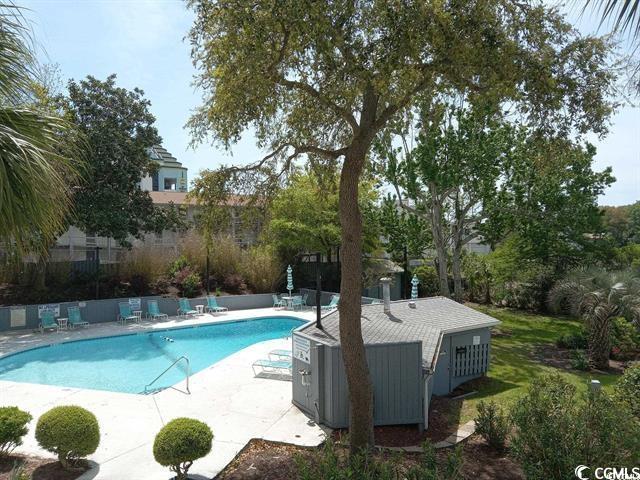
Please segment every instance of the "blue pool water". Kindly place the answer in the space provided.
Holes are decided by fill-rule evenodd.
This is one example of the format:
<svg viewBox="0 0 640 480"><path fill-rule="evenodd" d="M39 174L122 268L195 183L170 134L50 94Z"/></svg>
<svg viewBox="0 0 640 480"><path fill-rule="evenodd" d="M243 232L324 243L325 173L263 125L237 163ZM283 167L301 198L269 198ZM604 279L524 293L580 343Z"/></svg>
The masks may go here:
<svg viewBox="0 0 640 480"><path fill-rule="evenodd" d="M141 394L146 385L178 358L183 355L189 358L192 374L250 345L267 340L288 337L291 331L304 323L300 320L284 317L272 317L200 326L68 342L21 352L0 359L0 380L23 382ZM155 384L154 388L165 388L185 379L186 369L184 362L180 362Z"/></svg>

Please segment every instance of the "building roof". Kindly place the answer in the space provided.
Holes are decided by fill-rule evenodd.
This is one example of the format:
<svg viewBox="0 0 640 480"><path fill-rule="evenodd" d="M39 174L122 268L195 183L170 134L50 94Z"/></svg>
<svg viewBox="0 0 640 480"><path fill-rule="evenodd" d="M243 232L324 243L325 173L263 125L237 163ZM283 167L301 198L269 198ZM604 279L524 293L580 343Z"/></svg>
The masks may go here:
<svg viewBox="0 0 640 480"><path fill-rule="evenodd" d="M154 204L164 205L171 202L177 205L197 205L196 200L188 197L188 193L178 191L150 191L149 193ZM230 195L226 201L226 206L240 206L247 203L247 200L240 196Z"/></svg>
<svg viewBox="0 0 640 480"><path fill-rule="evenodd" d="M391 310L389 314L385 313L383 304L362 305L362 333L365 344L399 343L421 341L423 350L423 365L427 368L434 368L436 355L443 334L459 332L498 325L501 321L445 297L431 297L415 300L416 308L409 308L409 300L391 302ZM302 328L298 331L312 339L328 345L339 345L339 312L335 311L322 319L323 330L317 329L314 322Z"/></svg>
<svg viewBox="0 0 640 480"><path fill-rule="evenodd" d="M166 149L159 145L156 145L150 148L149 154L151 158L157 162L162 166L170 167L175 168L181 168L186 170L187 168L182 166L182 164L170 153Z"/></svg>

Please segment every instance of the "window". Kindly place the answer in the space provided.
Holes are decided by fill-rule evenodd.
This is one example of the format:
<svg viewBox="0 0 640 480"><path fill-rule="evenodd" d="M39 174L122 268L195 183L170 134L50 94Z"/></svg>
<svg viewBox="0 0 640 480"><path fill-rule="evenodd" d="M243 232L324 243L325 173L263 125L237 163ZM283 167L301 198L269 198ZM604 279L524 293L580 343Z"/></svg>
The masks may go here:
<svg viewBox="0 0 640 480"><path fill-rule="evenodd" d="M177 188L177 179L175 178L164 178L164 190L174 190L174 192Z"/></svg>

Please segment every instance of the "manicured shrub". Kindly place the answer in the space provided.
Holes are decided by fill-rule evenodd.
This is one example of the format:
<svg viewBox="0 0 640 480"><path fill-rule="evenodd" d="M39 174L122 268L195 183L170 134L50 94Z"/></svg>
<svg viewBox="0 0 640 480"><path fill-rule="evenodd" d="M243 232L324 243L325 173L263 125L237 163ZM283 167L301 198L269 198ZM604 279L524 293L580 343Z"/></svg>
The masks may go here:
<svg viewBox="0 0 640 480"><path fill-rule="evenodd" d="M615 391L614 395L617 401L626 405L634 416L640 421L640 363L638 363L625 369L624 373L615 385Z"/></svg>
<svg viewBox="0 0 640 480"><path fill-rule="evenodd" d="M579 332L573 333L568 333L561 336L556 340L556 345L560 348L570 349L573 350L580 349L584 350L588 347L587 340L586 332L582 328Z"/></svg>
<svg viewBox="0 0 640 480"><path fill-rule="evenodd" d="M507 437L510 427L508 417L498 405L493 401L486 403L482 400L478 405L478 415L475 420L476 426L476 432L481 435L490 447L500 452L505 449Z"/></svg>
<svg viewBox="0 0 640 480"><path fill-rule="evenodd" d="M558 373L535 378L525 395L517 401L511 412L514 429L511 439L511 451L522 466L528 480L545 480L553 478L571 478L576 465L603 465L634 466L640 461L640 424L634 420L629 410L603 392L589 391L588 395L578 395L574 386L569 384Z"/></svg>
<svg viewBox="0 0 640 480"><path fill-rule="evenodd" d="M32 416L28 413L21 410L14 406L9 407L0 407L0 457L7 455L14 449L22 444L22 438L27 434L28 430L27 424L32 420Z"/></svg>
<svg viewBox="0 0 640 480"><path fill-rule="evenodd" d="M89 411L78 406L60 406L52 409L41 416L37 423L35 434L36 439L42 448L56 454L63 467L67 469L71 467L74 462L95 452L99 444L100 438L99 426L96 417Z"/></svg>
<svg viewBox="0 0 640 480"><path fill-rule="evenodd" d="M197 420L188 418L177 418L166 424L155 437L153 452L155 460L161 465L170 467L172 471L176 473L178 480L186 479L188 471L194 461L207 455L211 451L213 436L211 430L206 424Z"/></svg>

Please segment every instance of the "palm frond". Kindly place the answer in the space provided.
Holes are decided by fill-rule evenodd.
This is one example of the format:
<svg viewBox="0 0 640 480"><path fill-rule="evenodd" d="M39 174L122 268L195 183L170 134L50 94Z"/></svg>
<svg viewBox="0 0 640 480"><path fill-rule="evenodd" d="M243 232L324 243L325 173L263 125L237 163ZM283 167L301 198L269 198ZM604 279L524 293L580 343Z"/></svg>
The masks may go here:
<svg viewBox="0 0 640 480"><path fill-rule="evenodd" d="M70 210L72 195L71 188L78 173L76 156L61 154L74 152L70 139L76 138L73 127L66 121L50 113L40 111L33 105L24 105L28 101L33 101L34 69L34 57L29 45L28 32L19 8L12 4L0 3L0 243L19 254L36 251L43 254L65 227L65 221Z"/></svg>
<svg viewBox="0 0 640 480"><path fill-rule="evenodd" d="M614 21L614 29L623 33L629 31L636 39L640 33L640 0L586 0L583 8L583 12L588 8L595 4L595 8L601 15L601 24L610 19Z"/></svg>

